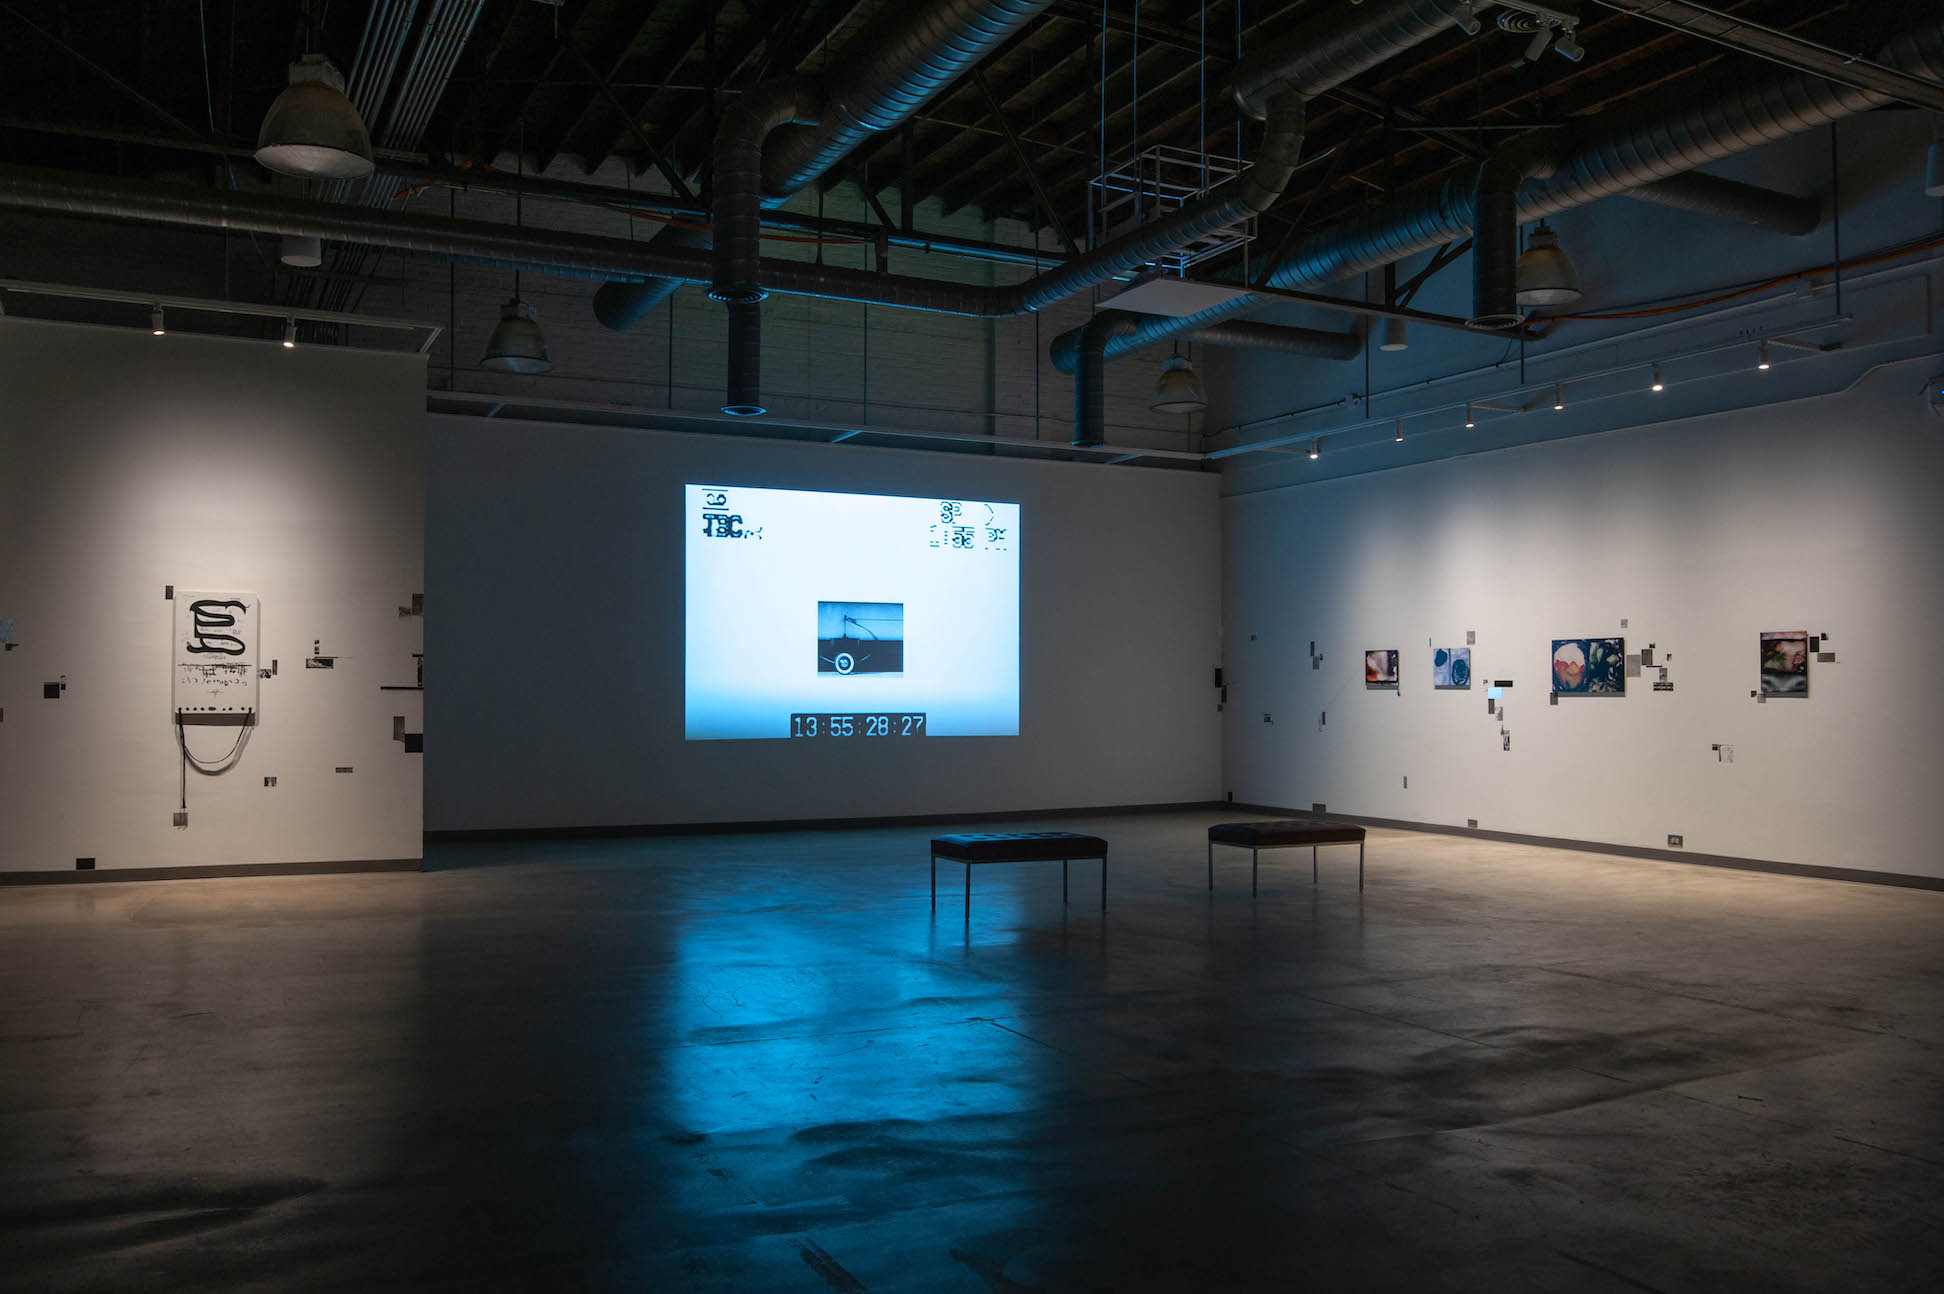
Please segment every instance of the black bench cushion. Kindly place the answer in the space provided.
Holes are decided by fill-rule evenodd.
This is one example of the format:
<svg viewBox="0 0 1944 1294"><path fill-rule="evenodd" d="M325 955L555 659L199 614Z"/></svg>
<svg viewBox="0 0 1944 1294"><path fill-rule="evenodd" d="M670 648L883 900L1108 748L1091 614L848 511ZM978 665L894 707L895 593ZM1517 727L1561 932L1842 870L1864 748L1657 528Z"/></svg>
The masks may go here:
<svg viewBox="0 0 1944 1294"><path fill-rule="evenodd" d="M1106 857L1108 843L1100 837L1064 832L1018 832L1014 833L965 833L935 837L930 844L935 857L971 863L1051 860Z"/></svg>
<svg viewBox="0 0 1944 1294"><path fill-rule="evenodd" d="M1357 825L1317 820L1294 819L1220 824L1208 827L1209 842L1257 848L1310 844L1363 842L1366 829Z"/></svg>

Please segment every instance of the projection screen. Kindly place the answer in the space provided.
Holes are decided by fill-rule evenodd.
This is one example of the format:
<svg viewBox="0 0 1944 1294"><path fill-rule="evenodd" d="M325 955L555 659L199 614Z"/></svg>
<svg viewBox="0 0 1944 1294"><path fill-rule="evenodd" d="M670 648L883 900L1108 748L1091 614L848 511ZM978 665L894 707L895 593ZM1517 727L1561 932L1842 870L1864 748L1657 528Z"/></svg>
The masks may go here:
<svg viewBox="0 0 1944 1294"><path fill-rule="evenodd" d="M687 739L905 740L917 737L1010 736L1018 733L1020 506L1015 503L691 484L685 486L686 560L685 735Z"/></svg>

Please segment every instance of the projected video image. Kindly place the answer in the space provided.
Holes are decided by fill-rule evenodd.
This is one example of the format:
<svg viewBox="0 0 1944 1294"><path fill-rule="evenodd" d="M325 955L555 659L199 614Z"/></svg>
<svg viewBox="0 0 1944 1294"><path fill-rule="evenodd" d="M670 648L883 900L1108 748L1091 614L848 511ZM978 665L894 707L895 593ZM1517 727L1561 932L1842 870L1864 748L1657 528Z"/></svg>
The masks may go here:
<svg viewBox="0 0 1944 1294"><path fill-rule="evenodd" d="M927 736L1017 735L1018 723L1020 507L1010 503L690 484L685 487L686 551L685 735L692 740L772 738L867 741Z"/></svg>
<svg viewBox="0 0 1944 1294"><path fill-rule="evenodd" d="M818 607L818 672L845 675L903 673L903 605L894 603L819 602Z"/></svg>

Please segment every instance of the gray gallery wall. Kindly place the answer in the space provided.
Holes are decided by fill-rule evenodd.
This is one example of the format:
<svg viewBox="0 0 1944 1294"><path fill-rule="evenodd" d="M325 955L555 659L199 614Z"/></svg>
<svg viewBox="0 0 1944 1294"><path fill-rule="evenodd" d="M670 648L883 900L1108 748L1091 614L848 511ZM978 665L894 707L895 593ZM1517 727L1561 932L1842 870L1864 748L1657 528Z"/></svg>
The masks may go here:
<svg viewBox="0 0 1944 1294"><path fill-rule="evenodd" d="M1846 394L1509 449L1362 476L1230 497L1222 505L1232 704L1225 723L1226 783L1238 800L1423 822L1661 848L1678 832L1687 850L1804 864L1944 877L1932 809L1944 766L1944 693L1927 669L1929 647L1944 640L1943 423L1924 406L1924 379L1943 364L1934 356L1879 367ZM1671 692L1631 678L1624 698L1548 698L1552 638L1624 635L1630 653L1651 642L1670 659ZM1756 701L1758 633L1796 628L1830 635L1835 663L1812 663L1808 697ZM1430 644L1461 644L1476 631L1472 689L1433 691ZM1395 692L1365 689L1361 652L1401 648L1401 685ZM1510 677L1503 723L1487 715L1483 680ZM1311 640L1325 659L1311 669Z"/></svg>
<svg viewBox="0 0 1944 1294"><path fill-rule="evenodd" d="M1211 799L1219 786L1220 730L1211 673L1219 655L1219 530L1215 476L912 452L431 416L428 473L428 830L576 827L976 812ZM1019 501L1022 506L1020 736L845 744L805 741L683 741L684 542L680 490L690 482Z"/></svg>
<svg viewBox="0 0 1944 1294"><path fill-rule="evenodd" d="M93 857L101 869L417 858L421 847L421 758L392 739L394 714L420 730L419 694L379 692L381 683L411 683L422 621L397 614L423 586L423 358L304 346L32 322L0 318L0 385L8 403L0 431L0 619L12 619L16 647L0 652L0 871L73 870L76 857ZM278 659L278 676L260 682L260 719L235 770L217 778L188 775L189 826L174 827L180 765L171 710L172 607L166 587L255 591L260 600L264 663ZM314 639L338 656L335 670L304 669ZM194 747L207 757L229 744L199 732ZM59 699L43 699L43 683L66 680Z"/></svg>

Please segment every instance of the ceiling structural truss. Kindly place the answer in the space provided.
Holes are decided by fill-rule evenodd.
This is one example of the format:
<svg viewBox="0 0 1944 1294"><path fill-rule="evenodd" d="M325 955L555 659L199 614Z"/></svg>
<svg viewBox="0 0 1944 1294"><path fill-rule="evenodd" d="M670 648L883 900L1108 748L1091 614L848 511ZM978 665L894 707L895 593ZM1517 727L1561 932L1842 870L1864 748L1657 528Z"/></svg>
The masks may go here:
<svg viewBox="0 0 1944 1294"><path fill-rule="evenodd" d="M1928 77L1914 75L1886 63L1819 44L1751 20L1683 0L1593 0L1603 6L1769 60L1795 70L1812 73L1832 81L1934 111L1944 111L1944 82Z"/></svg>
<svg viewBox="0 0 1944 1294"><path fill-rule="evenodd" d="M22 105L0 119L9 146L0 202L43 210L327 240L321 269L295 275L266 260L271 298L325 313L355 306L386 250L603 281L594 297L601 322L624 328L683 284L707 284L725 304L733 340L723 407L761 409L759 303L769 290L991 319L1029 313L1115 282L1136 281L1087 327L1054 340L1053 362L1075 371L1076 442L1102 436L1088 367L1176 337L1338 356L1361 354L1345 334L1237 323L1251 312L1290 302L1449 329L1464 322L1410 308L1427 281L1469 251L1477 270L1470 318L1505 338L1536 337L1512 276L1521 228L1579 205L1621 195L1799 238L1824 227L1826 198L1775 192L1697 168L1881 105L1944 105L1944 42L1936 0L1884 0L1838 7L1805 0L1155 0L1109 6L1078 0L727 0L379 0L232 8L233 31L136 0L102 0L89 24L0 0L0 25L21 35L0 50ZM372 136L375 180L266 190L248 144L292 57L331 56ZM401 212L398 199L432 185L497 191L660 223L643 241ZM974 285L887 272L895 246L1007 265ZM926 234L915 213L963 206L985 220L1022 219L1033 236ZM590 172L617 155L645 180L624 187L513 175L574 160ZM856 183L864 218L827 219L790 195ZM823 264L822 244L864 247L874 269ZM766 240L819 243L815 262L763 255ZM169 41L210 46L211 59L170 57ZM1341 284L1382 274L1379 302ZM526 142L521 165L495 169L502 151Z"/></svg>

